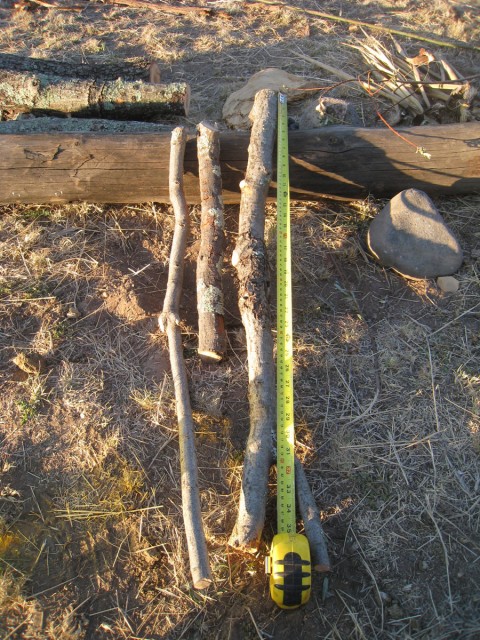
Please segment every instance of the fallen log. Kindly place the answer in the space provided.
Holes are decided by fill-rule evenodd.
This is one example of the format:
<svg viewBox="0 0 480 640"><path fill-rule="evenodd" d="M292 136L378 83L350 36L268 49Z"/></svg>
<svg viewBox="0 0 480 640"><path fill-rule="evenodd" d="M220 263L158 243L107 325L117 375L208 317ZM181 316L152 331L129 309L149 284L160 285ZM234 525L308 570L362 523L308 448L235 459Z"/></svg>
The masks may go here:
<svg viewBox="0 0 480 640"><path fill-rule="evenodd" d="M167 288L162 313L159 318L160 329L167 332L172 374L174 385L179 434L182 506L193 586L197 589L205 589L211 584L212 580L202 519L198 483L198 471L195 447L195 432L189 395L187 375L183 355L183 348L179 321L179 307L183 281L184 263L189 221L188 209L183 192L183 161L186 139L185 129L178 127L172 132L169 176L171 200L175 216L175 225L170 258Z"/></svg>
<svg viewBox="0 0 480 640"><path fill-rule="evenodd" d="M50 131L60 119L38 118L29 120L0 123L0 203L57 203L79 201L111 203L168 202L168 171L170 134L145 123L145 133L138 132L139 123L132 123L131 134L127 125L123 126L121 134L108 131L108 123L99 131L74 133L82 121L73 117L63 121L63 133ZM398 129L400 134L432 155L430 159L423 157L396 135L385 128L372 129L335 126L312 130L289 132L291 198L301 200L314 200L325 197L340 199L362 199L371 194L378 197L392 196L404 189L413 187L425 190L431 196L480 193L480 121L464 124L417 127ZM220 135L223 196L225 204L239 203L240 199L239 184L245 174L249 132L224 131ZM196 141L193 133L187 141L184 178L187 203L200 203ZM274 176L269 197L275 197ZM45 133L37 133L40 127L45 127Z"/></svg>
<svg viewBox="0 0 480 640"><path fill-rule="evenodd" d="M0 109L3 119L12 119L22 113L55 115L62 114L74 115L78 117L96 117L137 120L148 120L154 118L188 115L190 96L190 89L186 83L155 84L138 81L126 81L120 78L113 81L70 79L60 76L11 71L0 68Z"/></svg>
<svg viewBox="0 0 480 640"><path fill-rule="evenodd" d="M120 77L124 79L134 80L143 79L147 81L150 61L146 60L112 62L105 64L92 63L87 60L77 63L21 56L2 52L0 56L0 69L13 72L27 72L35 74L52 75L68 78L73 78L91 80L115 80Z"/></svg>
<svg viewBox="0 0 480 640"><path fill-rule="evenodd" d="M197 143L201 200L201 242L197 262L196 285L197 289L198 331L199 336L198 351L201 360L209 362L217 362L223 359L226 348L226 337L224 321L224 303L222 281L222 271L225 245L224 222L224 213L222 195L222 181L219 161L220 151L218 130L206 123L199 123Z"/></svg>
<svg viewBox="0 0 480 640"><path fill-rule="evenodd" d="M238 237L232 257L232 265L237 269L239 307L246 336L248 359L248 390L250 429L245 452L239 508L235 526L229 540L230 546L248 551L257 551L264 524L272 446L272 435L275 428L275 403L271 401L275 396L275 371L273 359L273 343L269 305L266 287L269 281L267 257L264 239L265 225L265 205L273 167L273 151L275 139L277 108L277 93L271 90L261 90L256 95L251 115L253 123L249 148L249 160L245 177L242 183L242 196L240 206Z"/></svg>

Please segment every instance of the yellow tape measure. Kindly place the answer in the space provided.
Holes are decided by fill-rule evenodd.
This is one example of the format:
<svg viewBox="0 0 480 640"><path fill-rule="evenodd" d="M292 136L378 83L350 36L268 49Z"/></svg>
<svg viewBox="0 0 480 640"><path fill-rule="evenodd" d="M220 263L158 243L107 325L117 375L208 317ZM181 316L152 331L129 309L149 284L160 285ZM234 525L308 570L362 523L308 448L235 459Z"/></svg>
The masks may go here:
<svg viewBox="0 0 480 640"><path fill-rule="evenodd" d="M277 160L277 517L278 533L274 537L269 556L266 560L266 570L270 577L270 591L272 599L282 608L291 609L307 602L310 596L311 584L311 569L310 550L306 537L296 533L295 482L295 452L293 378L293 334L292 311L291 254L290 221L287 96L279 92L278 101Z"/></svg>

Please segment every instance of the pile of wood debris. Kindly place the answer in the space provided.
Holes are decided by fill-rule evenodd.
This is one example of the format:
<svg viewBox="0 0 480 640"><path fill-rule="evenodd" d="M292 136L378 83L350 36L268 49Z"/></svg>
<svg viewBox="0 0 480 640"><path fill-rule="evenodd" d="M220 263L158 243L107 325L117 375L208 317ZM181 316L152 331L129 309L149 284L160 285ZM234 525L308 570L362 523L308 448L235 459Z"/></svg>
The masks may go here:
<svg viewBox="0 0 480 640"><path fill-rule="evenodd" d="M367 36L364 40L356 39L350 46L358 50L369 67L367 78L358 79L362 87L374 100L378 95L392 102L388 119L391 125L401 121L407 111L413 118L412 124L424 124L460 122L468 122L480 117L480 104L474 102L478 92L477 88L445 59L422 47L416 56L410 58L400 44L392 38L394 53L372 36Z"/></svg>

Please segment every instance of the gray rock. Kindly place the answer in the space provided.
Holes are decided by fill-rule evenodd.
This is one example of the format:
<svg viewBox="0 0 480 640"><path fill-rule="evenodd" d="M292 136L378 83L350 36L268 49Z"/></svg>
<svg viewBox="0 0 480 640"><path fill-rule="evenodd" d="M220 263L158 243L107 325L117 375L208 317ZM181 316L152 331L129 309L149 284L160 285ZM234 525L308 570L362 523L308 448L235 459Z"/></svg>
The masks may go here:
<svg viewBox="0 0 480 640"><path fill-rule="evenodd" d="M407 277L416 278L428 278L454 274L463 262L463 252L453 233L448 227L427 194L417 189L408 189L397 194L372 221L368 233L367 239L370 250L383 265L394 269Z"/></svg>

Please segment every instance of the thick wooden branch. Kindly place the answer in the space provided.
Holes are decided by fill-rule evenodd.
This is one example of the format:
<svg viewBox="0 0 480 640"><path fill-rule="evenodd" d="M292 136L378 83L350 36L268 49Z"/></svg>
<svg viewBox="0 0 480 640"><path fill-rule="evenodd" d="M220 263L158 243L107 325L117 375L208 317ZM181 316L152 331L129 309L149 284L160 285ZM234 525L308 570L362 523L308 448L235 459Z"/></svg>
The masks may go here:
<svg viewBox="0 0 480 640"><path fill-rule="evenodd" d="M198 353L203 361L218 362L223 358L226 347L222 274L225 241L224 228L224 213L222 195L222 182L219 158L220 154L219 131L206 123L199 123L197 144L201 205L201 243L197 263L197 302L199 322L199 338Z"/></svg>
<svg viewBox="0 0 480 640"><path fill-rule="evenodd" d="M116 203L169 202L168 171L170 134L159 131L152 124L144 123L145 133L139 132L139 123L132 123L132 130L122 126L122 134L108 133L108 120L105 126L96 121L92 131L74 133L83 120L72 118L63 120L62 132L52 132L52 127L59 128L59 119L37 118L28 120L0 123L0 203L57 203L79 201ZM431 155L431 160L415 153L415 149L386 128L370 129L336 126L306 131L291 131L289 136L291 198L313 200L327 196L339 199L360 199L372 194L377 197L391 196L406 188L422 188L431 196L480 193L480 121L466 124L404 128L397 130L416 146L425 148ZM226 131L220 134L222 183L224 203L238 203L240 199L239 184L245 174L249 133ZM184 182L187 202L200 203L195 135L191 135L187 143ZM268 196L276 197L273 184Z"/></svg>
<svg viewBox="0 0 480 640"><path fill-rule="evenodd" d="M77 79L66 79L60 76L0 70L0 108L4 117L22 113L45 114L69 114L82 117L94 116L108 118L139 120L170 116L188 116L190 93L188 85L184 83L160 84L145 83L141 81L125 81L120 78L113 81L93 81Z"/></svg>
<svg viewBox="0 0 480 640"><path fill-rule="evenodd" d="M174 384L179 435L182 505L193 586L197 589L206 589L212 580L202 519L198 483L198 472L195 448L195 432L188 388L188 383L183 354L183 348L179 324L179 306L182 288L185 252L188 230L188 210L183 191L183 160L186 141L185 129L179 127L172 132L171 143L170 172L171 200L175 215L175 226L171 252L167 289L162 313L159 319L161 329L167 332L172 374Z"/></svg>
<svg viewBox="0 0 480 640"><path fill-rule="evenodd" d="M238 517L229 541L230 546L249 551L257 551L264 524L272 443L272 434L275 427L275 403L271 402L275 395L275 373L273 359L273 344L269 306L266 289L269 281L267 258L264 240L265 207L273 166L273 151L276 127L277 97L273 90L261 90L256 96L252 114L253 124L246 175L242 185L242 197L240 205L238 238L232 258L232 262L237 271L239 286L239 307L246 334L248 359L250 428L245 454Z"/></svg>

